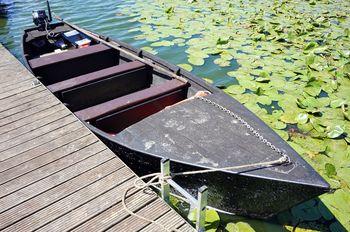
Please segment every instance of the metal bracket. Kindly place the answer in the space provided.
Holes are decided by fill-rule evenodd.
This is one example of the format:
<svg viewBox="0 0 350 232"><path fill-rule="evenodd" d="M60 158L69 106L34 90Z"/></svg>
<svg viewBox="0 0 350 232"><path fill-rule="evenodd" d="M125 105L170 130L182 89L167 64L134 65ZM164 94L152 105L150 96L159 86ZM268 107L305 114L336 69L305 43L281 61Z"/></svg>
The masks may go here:
<svg viewBox="0 0 350 232"><path fill-rule="evenodd" d="M163 158L160 163L161 167L161 173L163 180L161 183L161 198L169 204L170 202L170 186L175 189L175 190L186 198L189 202L192 209L197 209L196 220L196 230L200 232L205 232L205 220L207 204L208 190L207 186L203 186L198 189L198 195L197 200L189 193L183 188L179 185L173 180L168 178L171 175L170 170L170 160Z"/></svg>
<svg viewBox="0 0 350 232"><path fill-rule="evenodd" d="M163 158L161 161L161 174L163 178L163 180L161 183L161 195L164 201L168 203L169 205L170 201L170 186L168 182L167 181L163 181L169 176L170 176L170 160L168 159Z"/></svg>

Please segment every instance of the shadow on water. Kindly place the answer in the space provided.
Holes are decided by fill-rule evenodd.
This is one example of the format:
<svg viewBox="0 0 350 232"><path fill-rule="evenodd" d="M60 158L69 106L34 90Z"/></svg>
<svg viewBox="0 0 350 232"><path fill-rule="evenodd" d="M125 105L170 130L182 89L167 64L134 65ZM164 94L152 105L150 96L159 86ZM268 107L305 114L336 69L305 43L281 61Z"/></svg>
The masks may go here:
<svg viewBox="0 0 350 232"><path fill-rule="evenodd" d="M13 5L13 1L11 0L0 0L0 19L7 18L12 5ZM1 22L0 23L0 27L7 26L2 24L4 23Z"/></svg>

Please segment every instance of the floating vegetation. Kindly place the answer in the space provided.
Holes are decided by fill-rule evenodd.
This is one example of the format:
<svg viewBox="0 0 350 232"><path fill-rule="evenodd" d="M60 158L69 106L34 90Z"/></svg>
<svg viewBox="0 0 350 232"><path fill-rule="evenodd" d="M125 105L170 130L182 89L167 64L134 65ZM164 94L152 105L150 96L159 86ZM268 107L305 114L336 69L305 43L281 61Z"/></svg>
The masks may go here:
<svg viewBox="0 0 350 232"><path fill-rule="evenodd" d="M332 186L334 193L322 195L320 199L312 200L278 216L278 222L284 226L271 225L266 222L237 218L226 220L226 231L258 231L262 228L291 230L297 225L295 231L310 231L306 229L340 231L350 228L350 109L350 18L350 2L345 0L291 1L283 0L267 1L229 0L177 1L165 0L151 1L137 1L134 7L121 9L122 13L133 17L132 21L141 23L139 27L131 30L140 32L135 39L149 41L148 51L157 52L158 47L170 46L169 50L184 47L185 53L177 54L184 58L180 66L187 70L197 72L209 65L221 70L227 70L224 81L217 82L215 76L201 75L204 79L225 89L225 92L238 100L255 113L271 127L314 167Z"/></svg>

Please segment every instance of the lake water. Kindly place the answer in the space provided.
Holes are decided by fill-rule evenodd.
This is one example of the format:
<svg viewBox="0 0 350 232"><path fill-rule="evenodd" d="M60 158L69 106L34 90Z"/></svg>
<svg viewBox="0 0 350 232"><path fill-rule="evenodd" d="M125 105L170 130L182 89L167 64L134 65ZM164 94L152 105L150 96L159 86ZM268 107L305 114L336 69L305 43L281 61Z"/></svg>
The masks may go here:
<svg viewBox="0 0 350 232"><path fill-rule="evenodd" d="M61 17L73 23L85 28L110 37L123 41L140 48L149 45L150 42L143 40L137 40L133 39L141 32L132 32L131 30L140 26L139 22L132 21L130 16L120 13L122 9L134 7L134 1L129 0L125 1L111 0L78 0L72 1L56 0L51 2L52 11ZM0 42L6 46L17 58L21 59L21 40L23 29L33 26L32 17L31 15L33 10L46 9L46 5L45 1L31 0L22 0L18 1L6 0L0 0L0 3L6 3L6 5L0 5ZM193 72L201 77L210 77L214 84L220 86L235 82L235 78L228 78L227 72L236 69L239 65L233 60L230 67L219 67L212 62L213 58L208 58L204 66L194 66ZM186 46L180 47L175 46L171 47L157 47L158 55L172 63L178 64L187 62ZM258 224L262 222L250 221L251 225L258 223L255 229L259 227L269 228L274 231L282 231L282 226L277 226L269 227L267 223ZM335 219L323 226L307 224L304 229L316 229L328 228L329 224L333 223ZM309 208L317 208L317 205Z"/></svg>
<svg viewBox="0 0 350 232"><path fill-rule="evenodd" d="M139 48L150 45L150 42L143 40L136 40L133 38L141 32L128 32L133 29L141 25L137 22L130 22L131 17L126 15L120 14L120 10L126 7L133 7L135 1L95 0L81 0L71 1L57 0L51 2L51 8L54 13L64 19L70 22L85 28L113 38L115 38ZM6 46L17 58L21 59L21 38L23 30L34 25L32 21L32 10L46 9L46 1L36 1L24 0L22 1L0 0L7 3L7 4L0 20L0 42ZM216 85L220 86L229 84L227 82L233 82L233 78L227 78L227 72L232 70L232 66L229 68L221 68L217 66L212 62L207 62L207 65L194 68L193 72L202 77L211 77ZM187 60L185 51L187 47L161 47L157 49L158 55L172 63L177 64L183 63Z"/></svg>

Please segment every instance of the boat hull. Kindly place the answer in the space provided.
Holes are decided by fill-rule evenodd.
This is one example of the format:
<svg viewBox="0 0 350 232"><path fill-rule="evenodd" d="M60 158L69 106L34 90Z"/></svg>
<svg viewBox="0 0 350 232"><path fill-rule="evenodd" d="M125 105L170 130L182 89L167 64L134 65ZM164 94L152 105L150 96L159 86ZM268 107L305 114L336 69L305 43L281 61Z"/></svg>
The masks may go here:
<svg viewBox="0 0 350 232"><path fill-rule="evenodd" d="M208 205L225 212L258 218L268 218L297 204L329 191L329 185L284 141L270 128L241 104L225 94L221 90L210 85L192 74L153 55L116 40L116 44L137 56L145 58L155 64L188 81L187 85L181 84L182 91L167 92L162 96L177 96L174 102L169 98L163 97L165 104L158 108L153 108L145 106L153 115L138 119L131 125L120 128L128 129L134 125L141 130L135 130L129 139L121 140L122 131L115 132L104 130L96 125L98 120L102 120L100 125L112 126L120 122L117 116L123 115L115 112L103 115L95 121L91 115L76 113L87 110L82 105L68 106L72 111L79 110L74 113L97 135L129 166L139 175L154 173L160 171L160 159L165 158L171 158L171 172L192 171L202 169L219 168L275 160L281 156L263 144L255 137L250 135L247 130L229 116L218 112L214 112L213 106L193 103L196 106L190 107L191 101L185 98L203 90L211 92L208 98L240 116L278 147L286 151L291 161L288 165L274 168L265 168L250 170L239 170L240 172L227 171L174 177L174 180L196 197L198 188L204 185L208 186L209 190ZM162 140L169 135L170 128L161 124L163 118L169 121L173 119L180 120L182 111L186 106L191 108L186 113L194 113L207 114L207 123L183 119L181 125L188 129L186 138L178 131L176 144L179 149L175 152L168 152L169 157L164 157L163 145ZM33 28L25 31L23 39L23 55L26 66L35 76L40 76L39 70L32 67L38 54L31 54L28 44L39 36L43 37L43 32L36 32ZM91 82L66 90L66 97L71 103L80 97L78 93L83 93L90 97L89 93L94 90L88 86L99 86L101 93L108 89L110 82L103 82L110 77ZM159 153L142 150L143 142L152 135L157 145L162 145ZM56 73L57 67L52 64L53 70L46 70L44 80L42 75L40 79L44 85L55 84L50 75L63 76ZM158 91L164 92L165 82L173 79L165 74L153 72L153 80L162 79L163 83L157 82L151 84L163 86ZM121 99L131 95L134 97L135 106L140 95L131 94L123 96L115 96L109 100L120 105L121 113L125 108ZM185 146L202 150L207 161L211 157L214 162L204 163L192 154L196 154L197 150L183 149ZM119 63L111 65L118 66L134 61L126 53L124 58L118 55ZM154 94L143 87L139 91L147 94L149 103L160 96L148 97ZM166 110L168 102L171 105L169 109L179 114L175 118L171 118ZM82 77L89 77L87 70L81 70L79 81L83 82ZM61 31L70 27L62 23L57 23L51 27L62 27ZM205 134L205 144L197 141L199 136ZM109 54L112 47L105 44L110 49L99 50ZM61 83L77 77L64 77ZM210 138L215 129L218 134L214 136L217 141ZM55 93L66 104L63 95ZM101 42L96 42L95 47L101 48ZM130 114L123 118L127 120L134 115ZM71 55L80 51L74 51L65 53ZM103 105L105 100L101 100L97 105ZM91 56L90 62L95 62L95 58ZM156 123L146 122L150 118ZM217 130L220 123L223 130ZM171 131L170 135L175 137L175 132ZM182 157L185 152L187 156L187 160ZM83 119L83 115L93 120ZM100 67L106 69L119 67ZM114 77L113 81L118 81L118 77ZM113 109L113 103L107 106ZM147 128L150 133L143 133ZM68 94L75 97L69 99ZM247 143L248 139L255 143ZM140 76L135 70L135 76ZM91 102L85 100L83 104ZM99 114L101 112L95 111L93 113ZM95 103L90 107L95 108ZM34 31L31 36L27 35ZM221 153L217 152L220 148Z"/></svg>
<svg viewBox="0 0 350 232"><path fill-rule="evenodd" d="M328 188L322 188L290 182L260 177L252 177L243 173L223 172L214 172L194 175L176 176L173 180L189 192L193 197L197 197L197 190L205 184L208 188L208 205L224 213L234 214L256 218L266 219L271 217L300 203L313 198L328 191ZM94 127L90 127L108 147L132 169L140 176L158 172L160 171L160 162L162 157L156 157L142 152L129 149L119 144L114 142L103 134L101 134ZM190 165L177 162L171 162L171 172L175 173L180 172L187 171L202 170L197 166Z"/></svg>

